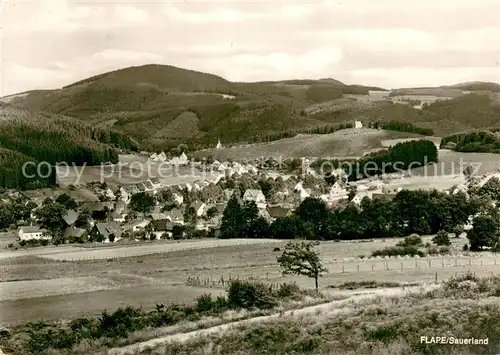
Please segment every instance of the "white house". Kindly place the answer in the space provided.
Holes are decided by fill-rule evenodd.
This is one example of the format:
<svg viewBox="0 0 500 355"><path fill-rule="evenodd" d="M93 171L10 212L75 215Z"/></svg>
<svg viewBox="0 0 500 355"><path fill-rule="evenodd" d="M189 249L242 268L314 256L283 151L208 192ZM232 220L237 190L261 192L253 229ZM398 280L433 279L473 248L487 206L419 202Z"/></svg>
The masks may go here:
<svg viewBox="0 0 500 355"><path fill-rule="evenodd" d="M201 217L205 215L207 211L207 205L204 203L200 201L195 201L197 202L193 203L191 207L194 208L197 217Z"/></svg>
<svg viewBox="0 0 500 355"><path fill-rule="evenodd" d="M220 140L219 140L216 146L216 149L222 149L223 148L221 144Z"/></svg>
<svg viewBox="0 0 500 355"><path fill-rule="evenodd" d="M170 164L175 165L185 165L188 163L188 159L186 154L183 152L179 157L175 157L171 159Z"/></svg>
<svg viewBox="0 0 500 355"><path fill-rule="evenodd" d="M347 192L340 184L338 181L334 183L330 189L329 194L331 197L336 196L344 194Z"/></svg>
<svg viewBox="0 0 500 355"><path fill-rule="evenodd" d="M265 196L261 190L255 189L247 189L244 194L243 196L243 200L246 201L254 201L260 209L261 208L265 208L266 204L266 200Z"/></svg>
<svg viewBox="0 0 500 355"><path fill-rule="evenodd" d="M131 196L129 192L124 188L121 186L119 190L120 200L126 203L128 203L130 200Z"/></svg>
<svg viewBox="0 0 500 355"><path fill-rule="evenodd" d="M175 193L173 194L173 198L176 204L181 205L183 204L184 198L181 194Z"/></svg>
<svg viewBox="0 0 500 355"><path fill-rule="evenodd" d="M167 156L166 156L165 152L162 151L157 157L157 160L161 162L165 162L167 160Z"/></svg>
<svg viewBox="0 0 500 355"><path fill-rule="evenodd" d="M359 206L360 205L362 200L365 196L363 196L360 194L356 194L351 201L353 203Z"/></svg>
<svg viewBox="0 0 500 355"><path fill-rule="evenodd" d="M52 237L47 235L45 235L46 230L33 226L22 226L24 227L20 227L18 231L18 235L20 240L48 240L52 239Z"/></svg>
<svg viewBox="0 0 500 355"><path fill-rule="evenodd" d="M132 226L132 230L133 232L137 232L144 229L148 224L149 226L150 221L148 220L144 220L137 223L136 223Z"/></svg>
<svg viewBox="0 0 500 355"><path fill-rule="evenodd" d="M453 194L463 193L467 195L468 193L468 188L464 184L460 184L453 188L452 193Z"/></svg>
<svg viewBox="0 0 500 355"><path fill-rule="evenodd" d="M363 125L361 121L356 121L358 120L354 121L354 128L359 129L363 127Z"/></svg>
<svg viewBox="0 0 500 355"><path fill-rule="evenodd" d="M154 162L158 161L158 155L156 152L152 154L149 158L149 160Z"/></svg>

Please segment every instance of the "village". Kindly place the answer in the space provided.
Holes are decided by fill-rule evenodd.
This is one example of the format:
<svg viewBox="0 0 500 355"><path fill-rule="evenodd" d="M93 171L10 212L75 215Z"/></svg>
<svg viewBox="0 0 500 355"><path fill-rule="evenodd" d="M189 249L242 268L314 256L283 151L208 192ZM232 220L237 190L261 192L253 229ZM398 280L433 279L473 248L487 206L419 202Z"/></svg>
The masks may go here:
<svg viewBox="0 0 500 355"><path fill-rule="evenodd" d="M240 163L231 161L195 161L183 153L168 160L165 152L150 154L147 164L156 165L160 163L177 168L193 167L198 171L212 171L211 178L203 178L190 182L167 186L155 177L148 178L143 182L131 185L113 186L103 182L91 182L84 185L71 185L65 189L44 189L28 191L8 191L3 194L1 210L4 228L15 229L21 246L31 246L67 243L113 243L133 241L218 237L224 211L229 200L234 196L239 200L255 203L259 215L270 224L280 217L290 216L306 198L318 198L331 209L338 209L350 205L360 206L364 198L375 199L392 199L403 189L398 183L410 178L408 172L401 174L389 174L353 182L348 182L344 169L335 169L329 174L335 178L334 184L328 184L318 170L312 168L314 159L286 160L281 165L272 160ZM471 182L462 175L453 186L443 190L447 193L467 195ZM17 220L4 216L11 206L22 205L25 216ZM476 186L481 187L495 174L476 178ZM52 226L49 231L43 224Z"/></svg>

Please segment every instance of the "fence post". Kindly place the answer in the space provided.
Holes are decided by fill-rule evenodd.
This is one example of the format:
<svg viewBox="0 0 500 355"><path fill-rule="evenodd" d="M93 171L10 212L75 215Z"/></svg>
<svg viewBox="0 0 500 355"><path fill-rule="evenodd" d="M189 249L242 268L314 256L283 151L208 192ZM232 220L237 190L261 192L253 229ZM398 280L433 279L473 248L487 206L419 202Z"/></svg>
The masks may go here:
<svg viewBox="0 0 500 355"><path fill-rule="evenodd" d="M359 263L357 266L357 271L359 274L360 268Z"/></svg>
<svg viewBox="0 0 500 355"><path fill-rule="evenodd" d="M431 268L431 261L429 258L428 263L428 267Z"/></svg>
<svg viewBox="0 0 500 355"><path fill-rule="evenodd" d="M436 271L435 276L435 281L437 284L438 280L438 274Z"/></svg>
<svg viewBox="0 0 500 355"><path fill-rule="evenodd" d="M401 262L401 270L403 270L403 262Z"/></svg>
<svg viewBox="0 0 500 355"><path fill-rule="evenodd" d="M442 268L444 268L444 259L442 259Z"/></svg>
<svg viewBox="0 0 500 355"><path fill-rule="evenodd" d="M374 271L374 264L371 265L372 271Z"/></svg>
<svg viewBox="0 0 500 355"><path fill-rule="evenodd" d="M344 273L345 269L344 264L342 264L342 273Z"/></svg>
<svg viewBox="0 0 500 355"><path fill-rule="evenodd" d="M469 257L469 266L471 266L471 259Z"/></svg>

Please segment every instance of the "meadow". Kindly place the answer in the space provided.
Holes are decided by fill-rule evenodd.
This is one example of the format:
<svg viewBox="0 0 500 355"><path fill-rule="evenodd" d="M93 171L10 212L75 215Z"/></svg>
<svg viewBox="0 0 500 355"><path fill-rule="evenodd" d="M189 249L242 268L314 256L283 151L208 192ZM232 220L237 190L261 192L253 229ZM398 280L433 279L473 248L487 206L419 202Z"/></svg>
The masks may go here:
<svg viewBox="0 0 500 355"><path fill-rule="evenodd" d="M148 308L160 303L169 304L173 302L190 303L203 293L222 294L230 279L257 279L273 285L294 281L302 288L313 288L313 280L299 276L283 276L275 259L281 254L275 248L283 248L286 242L275 240L246 240L244 245L241 241L224 241L216 247L212 241L204 241L173 243L148 243L134 247L74 248L68 246L33 249L28 253L20 251L9 253L9 258L0 259L1 274L0 291L0 308L5 311L0 316L0 320L5 324L44 319L55 319L98 314L104 309L113 310L121 306L131 305ZM453 238L452 255L417 258L368 258L373 251L397 244L398 239L384 240L341 242L322 242L318 249L329 272L320 279L320 288L324 289L328 287L351 281L392 281L408 283L431 283L470 271L482 276L497 274L500 268L500 258L492 254L462 254L461 247L466 240ZM95 253L96 257L89 260L88 253Z"/></svg>
<svg viewBox="0 0 500 355"><path fill-rule="evenodd" d="M293 138L288 138L270 142L248 145L243 145L223 148L218 150L214 149L209 149L193 153L199 157L204 157L211 156L216 159L222 160L231 159L236 160L247 159L257 159L263 157L295 157L297 158L309 156L316 157L330 157L355 158L363 155L368 152L382 148L382 141L389 139L406 138L418 137L417 135L403 132L389 131L365 128L359 129L345 129L329 134L317 134L299 135Z"/></svg>

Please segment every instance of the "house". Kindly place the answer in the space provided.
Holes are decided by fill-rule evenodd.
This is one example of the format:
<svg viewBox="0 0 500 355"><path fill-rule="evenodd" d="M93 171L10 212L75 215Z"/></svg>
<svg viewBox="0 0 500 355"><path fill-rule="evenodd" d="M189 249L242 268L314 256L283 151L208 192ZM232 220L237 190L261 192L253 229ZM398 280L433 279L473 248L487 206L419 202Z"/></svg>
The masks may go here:
<svg viewBox="0 0 500 355"><path fill-rule="evenodd" d="M159 179L157 178L152 178L148 180L151 185L152 185L154 189L158 189L162 187L162 185Z"/></svg>
<svg viewBox="0 0 500 355"><path fill-rule="evenodd" d="M175 165L185 165L188 163L188 159L185 153L183 152L179 157L175 157L170 160L170 164Z"/></svg>
<svg viewBox="0 0 500 355"><path fill-rule="evenodd" d="M69 240L71 242L85 242L88 238L88 234L87 230L81 228L69 227L68 227L64 230L63 235L65 239L65 240Z"/></svg>
<svg viewBox="0 0 500 355"><path fill-rule="evenodd" d="M113 200L116 198L115 194L112 190L111 188L107 188L104 193L105 196L110 199Z"/></svg>
<svg viewBox="0 0 500 355"><path fill-rule="evenodd" d="M149 178L148 180L143 183L143 184L145 187L146 191L154 191L156 190L154 185Z"/></svg>
<svg viewBox="0 0 500 355"><path fill-rule="evenodd" d="M172 225L172 223L169 219L169 218L168 214L164 213L154 213L150 215L152 225L155 232L163 232L167 231L167 225Z"/></svg>
<svg viewBox="0 0 500 355"><path fill-rule="evenodd" d="M64 217L62 217L67 226L73 226L77 220L79 215L77 212L71 209L72 210L67 210L63 216Z"/></svg>
<svg viewBox="0 0 500 355"><path fill-rule="evenodd" d="M246 201L254 201L259 207L259 204L266 204L266 200L265 196L261 190L255 189L247 189L244 194L243 196L243 200Z"/></svg>
<svg viewBox="0 0 500 355"><path fill-rule="evenodd" d="M158 161L158 155L156 152L152 154L149 158L149 160L154 161L154 162Z"/></svg>
<svg viewBox="0 0 500 355"><path fill-rule="evenodd" d="M158 153L157 160L160 162L165 162L167 159L167 157L164 151L162 151L159 155Z"/></svg>
<svg viewBox="0 0 500 355"><path fill-rule="evenodd" d="M182 205L184 200L184 198L181 194L175 193L173 194L173 198L176 204L178 205Z"/></svg>
<svg viewBox="0 0 500 355"><path fill-rule="evenodd" d="M35 226L24 226L19 228L18 232L18 236L20 240L51 240L52 236L46 235L46 230Z"/></svg>
<svg viewBox="0 0 500 355"><path fill-rule="evenodd" d="M134 223L132 226L131 230L134 232L137 232L144 229L145 228L149 225L151 221L149 220L142 220L142 221Z"/></svg>
<svg viewBox="0 0 500 355"><path fill-rule="evenodd" d="M182 210L178 209L173 209L165 213L168 215L168 218L172 223L177 224L183 225L184 223L184 215Z"/></svg>
<svg viewBox="0 0 500 355"><path fill-rule="evenodd" d="M356 194L351 201L353 203L359 206L360 205L362 200L365 196L366 195Z"/></svg>
<svg viewBox="0 0 500 355"><path fill-rule="evenodd" d="M120 223L124 223L126 218L128 214L128 209L126 204L120 201L115 204L115 207L113 213L112 211L111 218L112 218L114 222Z"/></svg>
<svg viewBox="0 0 500 355"><path fill-rule="evenodd" d="M456 194L461 193L468 195L468 188L464 184L460 184L458 185L452 189L452 194Z"/></svg>
<svg viewBox="0 0 500 355"><path fill-rule="evenodd" d="M106 223L96 223L91 232L91 236L95 237L99 236L105 242L112 242L121 239L122 233L119 226L116 222L110 222Z"/></svg>
<svg viewBox="0 0 500 355"><path fill-rule="evenodd" d="M191 206L195 211L197 217L200 217L205 215L207 211L207 205L204 203L200 201L195 201Z"/></svg>
<svg viewBox="0 0 500 355"><path fill-rule="evenodd" d="M347 193L347 190L342 187L338 181L334 183L330 189L329 194L329 195L333 197L335 196L342 195Z"/></svg>
<svg viewBox="0 0 500 355"><path fill-rule="evenodd" d="M216 146L216 149L222 149L223 148L221 144L220 140L219 140Z"/></svg>
<svg viewBox="0 0 500 355"><path fill-rule="evenodd" d="M224 193L225 200L229 200L233 195L234 193L234 189L226 189L223 191Z"/></svg>
<svg viewBox="0 0 500 355"><path fill-rule="evenodd" d="M277 205L273 206L267 206L267 211L272 221L273 220L283 217L290 216L292 213L291 209L284 207L281 205Z"/></svg>
<svg viewBox="0 0 500 355"><path fill-rule="evenodd" d="M124 201L122 202L127 203L129 202L131 197L131 193L125 188L121 186L119 190L119 200Z"/></svg>
<svg viewBox="0 0 500 355"><path fill-rule="evenodd" d="M369 184L369 189L381 190L384 189L385 185L384 182L378 179Z"/></svg>
<svg viewBox="0 0 500 355"><path fill-rule="evenodd" d="M359 129L363 127L363 125L361 121L356 121L358 120L354 121L354 128Z"/></svg>

